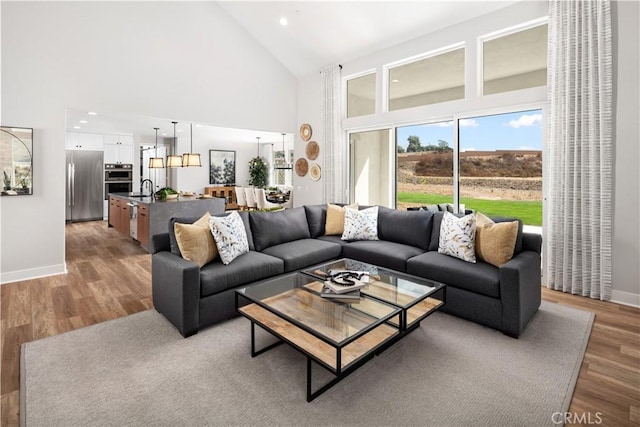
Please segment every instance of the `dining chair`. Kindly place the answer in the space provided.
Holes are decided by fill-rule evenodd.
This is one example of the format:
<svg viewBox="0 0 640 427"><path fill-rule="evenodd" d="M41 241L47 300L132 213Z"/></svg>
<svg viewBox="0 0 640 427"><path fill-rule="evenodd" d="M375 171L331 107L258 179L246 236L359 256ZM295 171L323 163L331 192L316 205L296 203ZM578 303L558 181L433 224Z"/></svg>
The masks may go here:
<svg viewBox="0 0 640 427"><path fill-rule="evenodd" d="M256 202L259 210L260 209L282 208L283 204L269 202L266 197L266 194L264 189L260 189L256 188L255 190L256 198Z"/></svg>
<svg viewBox="0 0 640 427"><path fill-rule="evenodd" d="M239 211L240 210L246 210L247 208L247 204L244 189L243 187L235 187L236 198Z"/></svg>
<svg viewBox="0 0 640 427"><path fill-rule="evenodd" d="M293 189L290 189L289 192L289 198L285 203L281 204L282 207L286 209L292 209L293 207Z"/></svg>
<svg viewBox="0 0 640 427"><path fill-rule="evenodd" d="M245 187L244 189L246 201L247 208L250 209L256 209L257 205L256 204L256 200L254 190L254 188L250 187Z"/></svg>

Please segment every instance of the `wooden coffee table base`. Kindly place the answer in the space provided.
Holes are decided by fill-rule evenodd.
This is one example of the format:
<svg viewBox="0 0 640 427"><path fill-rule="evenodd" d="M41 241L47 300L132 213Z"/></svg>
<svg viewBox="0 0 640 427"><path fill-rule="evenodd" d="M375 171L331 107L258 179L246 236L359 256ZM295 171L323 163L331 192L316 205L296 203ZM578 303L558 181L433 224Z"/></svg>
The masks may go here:
<svg viewBox="0 0 640 427"><path fill-rule="evenodd" d="M400 333L398 329L387 324L383 324L343 347L334 347L256 304L251 304L238 309L240 313L251 321L251 355L254 357L285 342L302 353L307 357L307 402L311 401L339 382L383 350L388 345L394 342ZM316 363L336 376L335 378L315 391L312 391L312 361ZM255 349L255 324L281 340L259 350Z"/></svg>

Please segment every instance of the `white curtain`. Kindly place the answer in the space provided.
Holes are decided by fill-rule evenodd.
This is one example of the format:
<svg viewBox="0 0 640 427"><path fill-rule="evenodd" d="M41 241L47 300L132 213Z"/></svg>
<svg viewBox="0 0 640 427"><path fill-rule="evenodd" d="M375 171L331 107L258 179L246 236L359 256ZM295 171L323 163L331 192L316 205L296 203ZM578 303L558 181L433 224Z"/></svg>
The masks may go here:
<svg viewBox="0 0 640 427"><path fill-rule="evenodd" d="M549 183L546 245L547 263L544 276L549 288L602 300L610 300L612 280L612 169L613 165L612 146L612 68L611 17L609 0L590 1L586 0L551 0L549 4L548 83L549 108L547 134L549 161Z"/></svg>
<svg viewBox="0 0 640 427"><path fill-rule="evenodd" d="M346 203L347 170L346 157L347 146L341 131L341 79L340 66L336 65L325 69L321 71L322 109L322 122L324 138L324 168L322 172L323 182L323 195L322 199L324 203Z"/></svg>

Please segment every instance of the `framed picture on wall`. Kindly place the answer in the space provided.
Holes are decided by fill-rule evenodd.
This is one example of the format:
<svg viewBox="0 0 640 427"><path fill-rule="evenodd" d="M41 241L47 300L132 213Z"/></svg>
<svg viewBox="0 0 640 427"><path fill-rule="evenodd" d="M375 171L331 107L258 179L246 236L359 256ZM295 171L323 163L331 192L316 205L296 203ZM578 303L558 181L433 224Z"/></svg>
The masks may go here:
<svg viewBox="0 0 640 427"><path fill-rule="evenodd" d="M209 150L210 178L210 184L227 185L235 185L236 181L235 172L235 151L217 150Z"/></svg>
<svg viewBox="0 0 640 427"><path fill-rule="evenodd" d="M2 171L3 186L0 193L2 195L33 195L33 128L24 128L8 127L2 126L0 129L0 167Z"/></svg>

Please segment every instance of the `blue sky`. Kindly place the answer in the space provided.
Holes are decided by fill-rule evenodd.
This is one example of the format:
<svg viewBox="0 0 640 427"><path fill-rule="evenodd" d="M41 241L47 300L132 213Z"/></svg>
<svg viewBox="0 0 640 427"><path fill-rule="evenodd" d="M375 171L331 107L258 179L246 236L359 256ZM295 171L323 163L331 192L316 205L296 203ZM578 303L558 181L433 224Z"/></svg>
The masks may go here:
<svg viewBox="0 0 640 427"><path fill-rule="evenodd" d="M460 143L461 151L480 150L542 150L541 110L527 111L479 117L461 120L460 135ZM397 131L398 144L406 148L408 135L418 135L422 146L431 144L436 146L439 139L449 142L449 146L453 147L453 121L434 124L399 127Z"/></svg>

